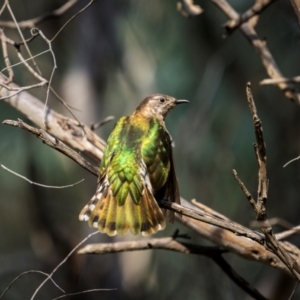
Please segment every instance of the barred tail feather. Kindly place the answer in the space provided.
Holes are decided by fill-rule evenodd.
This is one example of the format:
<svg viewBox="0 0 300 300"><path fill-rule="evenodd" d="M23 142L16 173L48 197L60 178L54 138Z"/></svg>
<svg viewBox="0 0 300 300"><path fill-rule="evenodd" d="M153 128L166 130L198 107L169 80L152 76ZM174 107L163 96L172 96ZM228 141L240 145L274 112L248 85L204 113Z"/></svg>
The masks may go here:
<svg viewBox="0 0 300 300"><path fill-rule="evenodd" d="M103 189L99 188L95 195L83 209L80 214L79 219L83 221L89 221L89 226L98 228L99 231L108 235L113 236L117 234L124 235L129 229L134 235L141 233L144 235L150 235L155 233L160 230L164 229L166 225L164 215L158 205L152 193L145 184L143 194L139 204L134 203L129 192L124 204L119 206L108 185Z"/></svg>
<svg viewBox="0 0 300 300"><path fill-rule="evenodd" d="M160 230L162 230L165 228L166 224L164 215L153 195L150 190L149 190L147 185L145 185L145 189L144 193L143 198L141 201L141 205L143 206L142 210L144 213L144 217L142 227L143 227L142 234L146 236L146 235L150 235L155 233Z"/></svg>

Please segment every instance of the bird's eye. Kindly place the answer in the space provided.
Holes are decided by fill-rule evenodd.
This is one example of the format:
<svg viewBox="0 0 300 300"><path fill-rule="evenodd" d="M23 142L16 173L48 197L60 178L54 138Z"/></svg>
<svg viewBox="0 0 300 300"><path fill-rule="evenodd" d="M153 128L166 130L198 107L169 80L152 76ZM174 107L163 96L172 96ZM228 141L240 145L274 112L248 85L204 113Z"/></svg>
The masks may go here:
<svg viewBox="0 0 300 300"><path fill-rule="evenodd" d="M164 103L165 102L165 98L159 98L160 103Z"/></svg>

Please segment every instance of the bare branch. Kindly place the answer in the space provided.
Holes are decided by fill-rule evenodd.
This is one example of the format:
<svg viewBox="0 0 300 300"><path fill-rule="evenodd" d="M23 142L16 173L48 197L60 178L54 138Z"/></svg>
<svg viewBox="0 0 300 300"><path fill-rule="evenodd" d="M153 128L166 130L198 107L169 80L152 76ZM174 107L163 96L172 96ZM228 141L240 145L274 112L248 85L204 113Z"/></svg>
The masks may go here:
<svg viewBox="0 0 300 300"><path fill-rule="evenodd" d="M178 241L172 237L168 237L164 238L158 238L146 239L135 241L118 242L110 243L99 243L89 244L78 250L77 254L100 254L115 253L133 251L147 250L158 249L163 249L188 254L194 254L203 255L211 257L211 256L224 253L224 249L217 247L213 247L194 245Z"/></svg>
<svg viewBox="0 0 300 300"><path fill-rule="evenodd" d="M77 0L70 0L57 9L51 12L46 13L38 17L31 19L23 21L18 22L18 26L23 29L30 29L43 22L51 18L56 18L61 16L62 15L79 1ZM16 23L11 21L0 21L0 26L4 28L6 27L15 29L16 27Z"/></svg>
<svg viewBox="0 0 300 300"><path fill-rule="evenodd" d="M80 254L98 254L117 253L122 252L160 249L169 250L186 254L194 254L207 256L213 260L224 272L228 276L241 288L256 299L265 300L267 299L262 295L238 274L231 267L222 256L224 250L218 247L204 246L197 245L183 242L179 242L175 239L171 237L167 237L165 238L155 238L136 241L108 243L89 244L80 249L77 253Z"/></svg>
<svg viewBox="0 0 300 300"><path fill-rule="evenodd" d="M270 225L275 225L283 227L285 229L290 229L294 227L291 223L281 218L275 217L273 218L269 218L269 221ZM257 221L258 220L254 220L250 222L250 227L253 228L257 228L263 226L263 222Z"/></svg>
<svg viewBox="0 0 300 300"><path fill-rule="evenodd" d="M90 128L91 128L92 131L94 131L99 128L115 119L115 117L113 116L107 116L107 117L100 121L96 123L91 124Z"/></svg>
<svg viewBox="0 0 300 300"><path fill-rule="evenodd" d="M270 224L268 220L267 213L266 204L268 196L268 182L266 164L267 158L266 153L266 149L263 136L262 124L258 116L254 100L251 92L250 85L248 82L246 90L247 98L249 106L252 116L254 129L256 137L256 142L254 146L256 156L259 167L258 174L258 191L257 200L252 199L251 203L256 213L256 217L258 221L262 224L261 229L264 234L266 238L266 242L265 246L280 258L280 259L287 267L296 279L300 280L300 272L299 274L300 267L297 262L286 250L281 243L277 241ZM242 189L248 199L249 199L249 192Z"/></svg>
<svg viewBox="0 0 300 300"><path fill-rule="evenodd" d="M282 240L287 238L295 234L299 234L300 232L300 225L294 227L289 230L279 233L276 234L276 239L278 240Z"/></svg>
<svg viewBox="0 0 300 300"><path fill-rule="evenodd" d="M182 2L178 1L177 4L177 10L185 17L193 17L197 16L202 13L203 13L203 9L198 5L194 4L194 0L182 0Z"/></svg>
<svg viewBox="0 0 300 300"><path fill-rule="evenodd" d="M291 163L295 161L300 159L300 156L297 157L287 162L283 167L285 167Z"/></svg>
<svg viewBox="0 0 300 300"><path fill-rule="evenodd" d="M300 81L300 76L294 76L296 77L288 78L284 78L269 79L265 79L260 82L261 85L277 85L279 83L299 83Z"/></svg>
<svg viewBox="0 0 300 300"><path fill-rule="evenodd" d="M254 288L243 278L231 267L221 255L212 258L217 265L242 289L255 299L260 300L268 300Z"/></svg>
<svg viewBox="0 0 300 300"><path fill-rule="evenodd" d="M40 139L47 145L55 149L64 154L76 162L85 169L97 176L98 172L97 168L93 166L80 155L78 153L71 149L62 142L58 140L43 130L41 129L37 129L25 123L21 120L16 121L8 120L3 121L3 124L9 125L21 128L30 132L36 136Z"/></svg>
<svg viewBox="0 0 300 300"><path fill-rule="evenodd" d="M298 0L290 0L290 2L294 11L295 15L296 15L299 27L300 27L300 1Z"/></svg>
<svg viewBox="0 0 300 300"><path fill-rule="evenodd" d="M39 73L41 76L42 74L35 61L32 55L31 51L28 46L23 34L20 28L12 10L8 1L6 1L7 3L7 8L16 26L16 28L21 38L27 52L32 60L33 63L36 69Z"/></svg>
<svg viewBox="0 0 300 300"><path fill-rule="evenodd" d="M84 181L84 179L81 180L73 184L62 186L53 186L41 184L30 180L24 176L21 175L13 171L5 166L1 164L0 165L4 170L6 170L11 173L23 179L31 184L47 188L61 189L64 188L72 187Z"/></svg>
<svg viewBox="0 0 300 300"><path fill-rule="evenodd" d="M0 300L3 298L6 293L16 281L24 275L32 273L36 273L41 274L47 276L49 276L49 274L43 272L38 270L30 270L25 272L24 272L17 276L7 287L1 295L0 298ZM59 289L64 293L66 292L62 289L62 288L58 286L52 278L50 278L51 282Z"/></svg>
<svg viewBox="0 0 300 300"><path fill-rule="evenodd" d="M97 0L91 0L85 7L80 10L67 21L58 31L51 40L51 42L55 39L66 26L75 18L81 13L84 11L96 1Z"/></svg>
<svg viewBox="0 0 300 300"><path fill-rule="evenodd" d="M6 85L12 82L13 78L13 73L12 68L8 54L7 48L7 44L6 39L7 39L4 33L3 29L0 29L0 36L2 48L4 60L8 74L9 75L5 83Z"/></svg>
<svg viewBox="0 0 300 300"><path fill-rule="evenodd" d="M90 234L74 247L70 252L65 258L65 259L60 262L55 268L39 286L35 291L30 300L33 300L38 292L46 282L50 279L51 279L54 274L66 261L76 250L92 236L99 233L98 231L97 231Z"/></svg>
<svg viewBox="0 0 300 300"><path fill-rule="evenodd" d="M273 79L277 79L283 77L272 55L267 46L266 41L259 38L256 32L253 27L247 21L239 27L244 35L259 55L268 75ZM293 101L298 105L300 105L300 94L296 92L296 87L291 83L281 82L277 84L287 98ZM224 0L211 0L221 11L231 19L238 21L239 19L239 14Z"/></svg>
<svg viewBox="0 0 300 300"><path fill-rule="evenodd" d="M253 17L262 13L268 6L276 1L277 0L256 0L254 5L248 10L239 16L238 19L234 19L227 21L224 25L224 26L229 34L230 34L236 29L244 23L251 19Z"/></svg>
<svg viewBox="0 0 300 300"><path fill-rule="evenodd" d="M84 126L76 121L59 114L47 107L45 119L45 130L63 142L65 142L72 147L81 151L85 151L86 152L96 159L101 160L105 146L105 142L91 130L88 126L84 125ZM39 100L27 92L23 92L16 94L4 88L0 90L0 97L5 98L5 101L22 113L29 119L39 127L43 129L43 118L44 104ZM5 82L5 77L0 74L0 84ZM16 84L10 83L9 87L20 89Z"/></svg>
<svg viewBox="0 0 300 300"><path fill-rule="evenodd" d="M231 221L221 219L210 214L193 209L188 208L183 206L176 203L163 200L159 201L160 206L166 209L168 209L182 215L204 222L211 224L230 231L237 235L247 237L261 244L264 242L263 236L258 232L253 231L238 224Z"/></svg>
<svg viewBox="0 0 300 300"><path fill-rule="evenodd" d="M52 300L56 300L64 298L70 296L78 295L83 294L94 292L109 291L114 291L118 289L115 288L111 288L113 289L92 289L79 292L66 294L52 299Z"/></svg>

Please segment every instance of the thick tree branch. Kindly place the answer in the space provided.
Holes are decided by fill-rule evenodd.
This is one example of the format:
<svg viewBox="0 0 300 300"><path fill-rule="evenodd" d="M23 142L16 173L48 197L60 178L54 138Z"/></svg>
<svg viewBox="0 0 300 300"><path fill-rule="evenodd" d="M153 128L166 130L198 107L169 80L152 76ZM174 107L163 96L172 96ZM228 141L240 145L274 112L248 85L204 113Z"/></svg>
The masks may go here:
<svg viewBox="0 0 300 300"><path fill-rule="evenodd" d="M21 120L19 119L18 121L8 120L3 121L2 123L8 125L21 128L30 132L36 136L40 139L47 145L53 148L62 153L76 162L82 167L87 170L93 174L97 176L98 174L98 168L92 165L80 155L62 142L52 136L42 129L37 129L25 123Z"/></svg>
<svg viewBox="0 0 300 300"><path fill-rule="evenodd" d="M68 118L56 112L43 104L39 99L24 91L18 93L10 91L3 87L0 90L0 98L5 97L4 101L6 102L19 111L39 127L44 129L47 132L77 150L84 151L96 159L101 160L105 146L105 142L98 136L87 126L81 124L73 119ZM0 84L5 82L6 78L2 75L0 75ZM8 86L14 88L19 88L16 84L12 83Z"/></svg>
<svg viewBox="0 0 300 300"><path fill-rule="evenodd" d="M179 242L172 237L167 237L165 238L160 238L144 239L136 241L117 242L111 243L97 243L85 245L85 246L78 250L77 254L102 254L123 252L144 250L159 249L163 249L188 254L193 254L204 255L210 257L221 254L227 251L218 247L212 247L195 245L189 243Z"/></svg>
<svg viewBox="0 0 300 300"><path fill-rule="evenodd" d="M258 232L253 231L236 223L229 220L225 220L218 218L203 211L200 211L183 206L176 203L162 200L163 201L159 201L160 206L166 209L171 210L177 213L181 216L181 215L185 216L222 228L230 231L237 235L247 237L261 244L265 243L262 235Z"/></svg>
<svg viewBox="0 0 300 300"><path fill-rule="evenodd" d="M165 238L159 238L145 239L137 241L106 243L98 243L86 245L77 252L79 254L103 254L147 250L156 250L158 249L175 251L180 253L202 255L211 258L223 271L232 280L243 290L255 299L262 300L266 300L266 298L262 295L235 271L226 261L223 257L224 250L218 247L201 246L194 244L182 242L179 242L172 237L167 237Z"/></svg>

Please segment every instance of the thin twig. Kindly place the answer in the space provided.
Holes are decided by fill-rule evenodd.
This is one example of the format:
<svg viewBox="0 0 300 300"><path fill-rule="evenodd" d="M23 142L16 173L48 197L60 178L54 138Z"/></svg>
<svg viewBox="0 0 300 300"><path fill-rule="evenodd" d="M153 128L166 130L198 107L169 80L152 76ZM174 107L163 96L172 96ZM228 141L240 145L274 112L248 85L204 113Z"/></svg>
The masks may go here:
<svg viewBox="0 0 300 300"><path fill-rule="evenodd" d="M107 116L107 117L100 121L96 123L91 124L90 128L91 128L92 131L94 131L99 128L115 119L115 117L113 116Z"/></svg>
<svg viewBox="0 0 300 300"><path fill-rule="evenodd" d="M67 21L58 31L50 41L51 42L55 39L66 26L75 18L84 11L95 2L97 1L95 0L91 0L87 5L80 10Z"/></svg>
<svg viewBox="0 0 300 300"><path fill-rule="evenodd" d="M47 20L47 19L60 17L62 15L79 1L77 0L69 0L67 2L57 9L56 9L51 12L49 12L35 18L23 21L18 22L18 26L23 29L30 29L43 22ZM13 28L13 29L17 28L15 22L7 21L0 21L0 26L4 28L6 27L9 28Z"/></svg>
<svg viewBox="0 0 300 300"><path fill-rule="evenodd" d="M293 297L299 285L299 281L296 282L298 283L296 283L294 288L289 298L287 299L290 300L293 298Z"/></svg>
<svg viewBox="0 0 300 300"><path fill-rule="evenodd" d="M285 229L288 229L295 228L293 224L281 218L275 217L273 218L268 219L269 222L272 226L276 225L281 227ZM258 220L254 220L250 222L250 226L251 228L255 228L262 227L264 225L263 222L257 221Z"/></svg>
<svg viewBox="0 0 300 300"><path fill-rule="evenodd" d="M277 240L282 240L287 238L295 234L299 234L300 232L300 225L299 225L297 226L296 226L286 231L279 233L278 233L275 235Z"/></svg>
<svg viewBox="0 0 300 300"><path fill-rule="evenodd" d="M2 164L0 164L1 167L5 170L6 170L11 173L23 179L31 184L47 188L60 189L71 187L72 187L84 181L84 179L81 180L73 184L62 186L54 186L41 184L36 182L32 181L24 176L21 175L13 171Z"/></svg>
<svg viewBox="0 0 300 300"><path fill-rule="evenodd" d="M300 156L297 157L287 162L283 167L284 168L291 163L295 161L300 159Z"/></svg>
<svg viewBox="0 0 300 300"><path fill-rule="evenodd" d="M260 300L266 300L268 299L261 294L260 294L258 290L257 290L253 287L242 277L233 269L221 255L216 256L212 257L213 260L223 271L231 279L242 289L255 299Z"/></svg>
<svg viewBox="0 0 300 300"><path fill-rule="evenodd" d="M296 77L288 78L283 78L269 79L265 79L260 82L261 85L274 85L280 83L299 83L300 81L300 76L294 76Z"/></svg>
<svg viewBox="0 0 300 300"><path fill-rule="evenodd" d="M250 87L250 83L248 83L246 90L247 98L251 114L252 114L253 123L256 139L256 143L254 144L254 148L259 168L258 169L258 183L257 200L252 199L251 203L256 213L256 217L258 221L262 224L261 229L264 234L266 238L265 242L265 246L271 251L278 256L278 257L287 267L294 276L295 278L300 279L300 275L299 273L300 267L297 262L285 249L276 239L271 226L268 219L266 206L268 195L268 182L266 164L267 159L266 152L266 147L264 142L262 125L257 113L257 111ZM249 200L249 194L246 189L242 188L243 191ZM240 187L241 185L239 181Z"/></svg>
<svg viewBox="0 0 300 300"><path fill-rule="evenodd" d="M261 0L259 1L255 1L254 5L249 9L238 17L238 19L233 19L226 22L224 26L230 35L233 31L253 17L257 15L260 15L268 6L276 1L277 0Z"/></svg>
<svg viewBox="0 0 300 300"><path fill-rule="evenodd" d="M242 24L239 28L258 54L265 69L270 78L275 79L284 77L281 72L279 68L267 46L266 41L260 38L257 34L254 28L247 22ZM292 100L298 105L300 105L300 94L296 92L295 86L291 83L282 82L277 84L287 98ZM239 21L239 15L226 0L211 0L222 12L232 20Z"/></svg>
<svg viewBox="0 0 300 300"><path fill-rule="evenodd" d="M60 296L52 299L53 300L61 299L66 297L71 296L83 294L94 292L109 291L114 291L118 289L115 288L111 288L113 289L92 289L79 292L71 293Z"/></svg>
<svg viewBox="0 0 300 300"><path fill-rule="evenodd" d="M49 276L50 275L46 273L38 270L30 270L25 272L24 272L17 276L7 287L1 295L0 298L0 300L3 298L6 293L16 281L24 275L32 273L36 273L41 274L47 276ZM50 278L50 279L55 286L64 293L66 292L62 289L62 288L57 285L53 279L54 278Z"/></svg>
<svg viewBox="0 0 300 300"><path fill-rule="evenodd" d="M33 57L26 41L22 32L16 19L8 1L9 0L6 0L7 4L7 8L13 20L16 25L17 30L24 44L25 48L29 55L32 60L33 63L38 72L39 72L41 76L42 74L35 61Z"/></svg>
<svg viewBox="0 0 300 300"><path fill-rule="evenodd" d="M99 233L98 231L97 231L90 234L86 237L72 249L69 253L65 258L65 259L60 262L57 266L39 286L35 291L30 300L33 300L38 292L49 279L51 279L54 274L66 261L78 248L92 236Z"/></svg>
<svg viewBox="0 0 300 300"><path fill-rule="evenodd" d="M11 63L9 58L7 49L7 45L6 41L7 39L4 33L3 29L0 29L0 35L2 48L4 60L6 67L6 68L8 72L8 77L5 83L6 85L12 82L13 78L13 73Z"/></svg>
<svg viewBox="0 0 300 300"><path fill-rule="evenodd" d="M31 30L32 35L34 35L39 34L44 40L48 45L50 53L51 53L53 61L53 66L50 77L47 83L47 89L45 102L44 109L43 118L43 122L46 127L46 121L45 123L46 116L47 104L48 102L50 89L52 81L55 71L57 68L56 58L54 53L52 49L52 45L50 40L46 38L42 31L36 28L35 28Z"/></svg>
<svg viewBox="0 0 300 300"><path fill-rule="evenodd" d="M46 50L37 54L33 56L35 58L44 54L48 53L49 51L49 49ZM13 63L10 67L12 68L19 65L23 64L23 61L19 61L21 62L18 62L14 64ZM0 71L1 73L8 69L8 67L4 68ZM26 62L30 60L32 59L30 58L25 59L23 58L25 62ZM8 85L6 88L10 89L10 88ZM9 84L8 82L7 84Z"/></svg>

